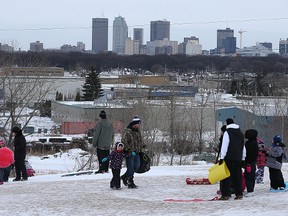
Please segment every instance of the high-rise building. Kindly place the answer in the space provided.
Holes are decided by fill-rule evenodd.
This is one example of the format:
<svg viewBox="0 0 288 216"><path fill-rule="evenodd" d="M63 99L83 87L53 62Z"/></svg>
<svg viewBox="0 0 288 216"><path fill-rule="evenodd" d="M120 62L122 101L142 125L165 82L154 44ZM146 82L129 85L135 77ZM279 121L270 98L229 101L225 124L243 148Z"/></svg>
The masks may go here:
<svg viewBox="0 0 288 216"><path fill-rule="evenodd" d="M81 42L77 42L77 50L80 51L85 51L85 43Z"/></svg>
<svg viewBox="0 0 288 216"><path fill-rule="evenodd" d="M231 28L228 28L224 29L218 29L217 32L217 53L224 53L228 54L231 53L235 53L236 51L236 39L234 36L234 30L230 29Z"/></svg>
<svg viewBox="0 0 288 216"><path fill-rule="evenodd" d="M139 45L142 46L143 44L143 28L134 28L133 36L133 40L135 41L137 40L139 41Z"/></svg>
<svg viewBox="0 0 288 216"><path fill-rule="evenodd" d="M108 19L106 18L93 18L92 21L92 50L93 52L98 53L107 52L108 50Z"/></svg>
<svg viewBox="0 0 288 216"><path fill-rule="evenodd" d="M286 40L280 39L279 44L279 54L282 55L288 55L288 37Z"/></svg>
<svg viewBox="0 0 288 216"><path fill-rule="evenodd" d="M43 51L44 50L43 47L43 43L40 43L40 41L38 41L30 43L30 51L37 52Z"/></svg>
<svg viewBox="0 0 288 216"><path fill-rule="evenodd" d="M197 38L194 36L190 37L186 37L184 38L184 42L179 44L178 48L178 52L179 54L192 55L197 55L202 54L202 45L199 44L199 38Z"/></svg>
<svg viewBox="0 0 288 216"><path fill-rule="evenodd" d="M131 40L131 39L129 36L126 40L125 45L125 53L123 54L128 55L132 55L139 54L140 50L139 52L140 47L139 44L139 40Z"/></svg>
<svg viewBox="0 0 288 216"><path fill-rule="evenodd" d="M112 51L118 54L124 54L125 52L125 44L126 40L128 37L128 27L124 17L118 16L117 18L116 16L113 22L113 40Z"/></svg>
<svg viewBox="0 0 288 216"><path fill-rule="evenodd" d="M170 40L170 22L165 20L161 21L160 20L158 21L151 21L150 24L150 41L159 40L164 40L165 38L169 40Z"/></svg>

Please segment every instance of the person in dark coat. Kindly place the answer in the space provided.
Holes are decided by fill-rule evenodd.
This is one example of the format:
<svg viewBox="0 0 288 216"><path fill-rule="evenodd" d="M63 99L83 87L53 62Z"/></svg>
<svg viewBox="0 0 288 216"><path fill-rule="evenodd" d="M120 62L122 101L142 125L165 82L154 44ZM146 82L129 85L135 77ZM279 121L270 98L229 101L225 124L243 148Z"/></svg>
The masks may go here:
<svg viewBox="0 0 288 216"><path fill-rule="evenodd" d="M23 134L21 129L17 127L13 127L12 129L12 133L14 137L14 156L15 164L14 162L15 167L16 177L13 181L24 181L28 180L28 178L25 164L26 150L26 140Z"/></svg>
<svg viewBox="0 0 288 216"><path fill-rule="evenodd" d="M135 116L125 130L122 136L122 142L124 145L124 151L128 153L128 157L126 157L126 163L127 169L126 171L121 177L122 180L124 185L131 189L135 188L139 188L138 187L134 182L134 173L139 169L140 165L140 158L139 154L145 146L143 142L143 140L140 129L141 119L137 116Z"/></svg>
<svg viewBox="0 0 288 216"><path fill-rule="evenodd" d="M107 118L106 113L103 109L98 116L102 119L97 123L93 135L92 143L94 147L96 147L98 162L99 160L99 167L98 171L95 172L95 174L100 173L107 173L109 168L109 161L103 162L102 163L103 158L107 157L110 153L110 149L113 145L114 134L114 130L112 125L110 121Z"/></svg>
<svg viewBox="0 0 288 216"><path fill-rule="evenodd" d="M257 130L253 129L247 129L245 133L245 137L247 140L245 144L246 151L245 166L244 176L245 178L247 190L247 194L244 196L252 196L254 191L255 183L256 163L258 155L258 145L257 138L258 134Z"/></svg>
<svg viewBox="0 0 288 216"><path fill-rule="evenodd" d="M230 172L230 177L223 180L222 185L222 195L218 200L229 200L231 197L231 186L232 184L235 190L236 200L243 198L242 183L242 162L244 162L246 155L246 150L244 144L244 136L240 129L239 125L234 123L233 119L229 118L226 121L227 125L224 133L223 138L221 149L219 164L220 166L224 160Z"/></svg>

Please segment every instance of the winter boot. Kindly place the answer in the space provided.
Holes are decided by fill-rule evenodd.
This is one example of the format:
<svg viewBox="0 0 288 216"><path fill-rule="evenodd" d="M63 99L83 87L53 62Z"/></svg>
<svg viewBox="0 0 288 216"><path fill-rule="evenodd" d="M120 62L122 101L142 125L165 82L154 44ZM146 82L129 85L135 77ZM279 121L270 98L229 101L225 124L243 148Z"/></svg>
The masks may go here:
<svg viewBox="0 0 288 216"><path fill-rule="evenodd" d="M124 185L127 186L128 186L128 180L126 176L123 175L120 177L123 182Z"/></svg>
<svg viewBox="0 0 288 216"><path fill-rule="evenodd" d="M128 189L137 189L138 187L139 186L135 185L133 178L134 177L132 177L128 178L128 182L127 180L128 185Z"/></svg>

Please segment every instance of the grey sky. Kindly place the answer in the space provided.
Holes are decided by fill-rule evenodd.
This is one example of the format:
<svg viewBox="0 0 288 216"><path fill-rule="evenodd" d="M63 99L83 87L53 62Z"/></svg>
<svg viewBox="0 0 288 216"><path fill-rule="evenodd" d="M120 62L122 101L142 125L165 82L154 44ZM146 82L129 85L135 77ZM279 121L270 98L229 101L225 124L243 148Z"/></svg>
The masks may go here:
<svg viewBox="0 0 288 216"><path fill-rule="evenodd" d="M234 30L234 36L237 37L237 46L239 46L239 29L248 31L243 34L243 46L251 46L256 44L256 42L273 42L273 49L278 49L279 40L288 38L288 16L287 12L288 0L241 0L237 1L231 0L147 0L143 1L131 0L84 0L80 1L76 0L11 0L9 1L2 1L0 17L1 22L0 27L0 42L9 44L13 43L16 47L25 50L29 49L30 42L34 42L38 40L44 43L44 48L59 48L64 44L76 45L78 41L85 42L87 51L91 49L92 32L91 28L92 24L92 18L99 17L105 17L109 19L109 48L111 51L112 37L112 24L115 17L120 15L124 17L129 27L129 36L132 37L133 27L144 27L144 39L148 42L150 35L150 21L167 19L171 23L170 32L170 40L175 40L182 43L184 37L197 36L204 49L212 49L216 47L216 35L217 29L225 29L227 26Z"/></svg>

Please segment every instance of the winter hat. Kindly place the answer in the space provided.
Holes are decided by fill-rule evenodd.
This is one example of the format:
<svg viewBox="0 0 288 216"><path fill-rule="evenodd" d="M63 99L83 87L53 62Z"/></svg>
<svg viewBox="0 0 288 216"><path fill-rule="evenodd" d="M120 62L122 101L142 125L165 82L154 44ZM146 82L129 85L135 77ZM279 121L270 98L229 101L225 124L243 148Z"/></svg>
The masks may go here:
<svg viewBox="0 0 288 216"><path fill-rule="evenodd" d="M221 127L221 131L224 133L226 130L226 125L224 125Z"/></svg>
<svg viewBox="0 0 288 216"><path fill-rule="evenodd" d="M18 127L16 126L12 128L12 132L15 132L13 133L19 134L21 131L22 130Z"/></svg>
<svg viewBox="0 0 288 216"><path fill-rule="evenodd" d="M282 139L280 135L275 135L273 138L273 142L275 143L279 143L283 140Z"/></svg>
<svg viewBox="0 0 288 216"><path fill-rule="evenodd" d="M229 125L234 123L233 119L231 118L227 118L226 120L226 124Z"/></svg>
<svg viewBox="0 0 288 216"><path fill-rule="evenodd" d="M124 148L124 144L121 142L116 142L115 145L116 150L117 148L117 147L122 145L123 149Z"/></svg>
<svg viewBox="0 0 288 216"><path fill-rule="evenodd" d="M99 115L100 118L105 119L106 119L106 112L103 110L102 110Z"/></svg>
<svg viewBox="0 0 288 216"><path fill-rule="evenodd" d="M257 140L258 132L257 130L253 129L249 129L245 131L245 138L249 140Z"/></svg>
<svg viewBox="0 0 288 216"><path fill-rule="evenodd" d="M132 125L140 124L141 122L140 118L137 116L135 116L132 121L131 124Z"/></svg>

